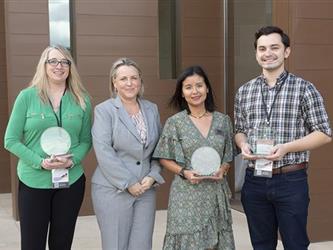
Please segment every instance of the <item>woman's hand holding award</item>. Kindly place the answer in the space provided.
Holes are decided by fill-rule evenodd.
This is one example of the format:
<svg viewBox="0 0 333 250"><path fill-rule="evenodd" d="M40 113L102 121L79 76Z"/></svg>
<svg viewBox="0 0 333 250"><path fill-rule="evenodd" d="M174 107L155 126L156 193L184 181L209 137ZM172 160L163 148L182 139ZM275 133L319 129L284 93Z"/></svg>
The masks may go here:
<svg viewBox="0 0 333 250"><path fill-rule="evenodd" d="M52 180L53 188L65 188L69 186L69 170L63 166L65 161L73 155L68 154L71 144L71 139L69 134L64 128L60 127L52 127L45 130L42 135L40 141L41 147L45 153L49 155L50 158L46 159L50 166L53 166L52 173Z"/></svg>

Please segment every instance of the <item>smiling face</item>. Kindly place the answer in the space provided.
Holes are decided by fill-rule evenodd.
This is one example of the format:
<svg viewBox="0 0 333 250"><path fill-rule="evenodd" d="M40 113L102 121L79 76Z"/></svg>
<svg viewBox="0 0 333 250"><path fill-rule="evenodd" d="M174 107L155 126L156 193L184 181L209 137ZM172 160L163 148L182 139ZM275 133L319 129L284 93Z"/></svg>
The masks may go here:
<svg viewBox="0 0 333 250"><path fill-rule="evenodd" d="M138 71L135 67L131 66L123 65L118 68L115 76L113 80L113 83L118 95L123 100L128 100L128 101L136 99L138 95L141 88L141 78Z"/></svg>
<svg viewBox="0 0 333 250"><path fill-rule="evenodd" d="M51 65L50 63L46 63L46 73L48 77L49 82L53 84L66 84L66 80L69 74L70 66L63 63L58 63L58 65ZM53 49L49 52L47 60L50 61L48 60L54 59L58 61L67 60L67 59L60 51L56 49Z"/></svg>
<svg viewBox="0 0 333 250"><path fill-rule="evenodd" d="M183 96L185 99L189 107L198 107L203 106L205 105L205 101L207 97L208 89L205 83L204 78L196 74L186 78L183 82L182 91Z"/></svg>
<svg viewBox="0 0 333 250"><path fill-rule="evenodd" d="M260 36L258 40L257 39L256 59L258 63L263 69L265 71L271 72L276 71L284 71L284 60L289 57L290 51L290 47L286 48L282 42L280 35L276 33L272 33L272 34Z"/></svg>

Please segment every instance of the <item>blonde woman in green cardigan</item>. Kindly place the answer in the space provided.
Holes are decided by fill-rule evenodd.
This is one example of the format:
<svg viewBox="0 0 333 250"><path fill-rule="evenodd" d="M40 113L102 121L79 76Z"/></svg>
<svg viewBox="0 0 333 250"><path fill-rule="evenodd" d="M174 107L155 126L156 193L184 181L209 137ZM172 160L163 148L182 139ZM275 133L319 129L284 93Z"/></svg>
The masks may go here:
<svg viewBox="0 0 333 250"><path fill-rule="evenodd" d="M71 249L72 240L75 228L76 220L83 200L85 185L85 178L81 162L91 148L91 104L87 93L82 84L75 65L69 52L65 48L59 47L48 47L43 51L34 76L29 87L21 91L17 97L10 117L5 135L5 148L19 158L17 169L19 181L19 188L18 197L21 234L21 250L41 250L46 248L47 237L49 249L56 250L62 250ZM40 139L43 132L50 127L61 127L67 131L71 139L71 145L67 156L59 156L52 158L44 152L40 144ZM67 188L55 188L52 179L52 173L54 169L62 169L68 173Z"/></svg>

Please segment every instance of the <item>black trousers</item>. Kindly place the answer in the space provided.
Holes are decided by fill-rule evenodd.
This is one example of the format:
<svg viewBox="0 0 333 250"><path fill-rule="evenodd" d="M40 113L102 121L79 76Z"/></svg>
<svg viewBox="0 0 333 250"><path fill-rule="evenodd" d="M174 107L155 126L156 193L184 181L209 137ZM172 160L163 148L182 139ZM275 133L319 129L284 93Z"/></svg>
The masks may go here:
<svg viewBox="0 0 333 250"><path fill-rule="evenodd" d="M85 188L85 177L83 174L79 179L68 188L62 189L42 189L30 188L20 181L19 184L18 200L21 236L21 250L45 250L46 246L46 240L48 234L48 244L50 250L70 250L72 243L77 217L83 200Z"/></svg>

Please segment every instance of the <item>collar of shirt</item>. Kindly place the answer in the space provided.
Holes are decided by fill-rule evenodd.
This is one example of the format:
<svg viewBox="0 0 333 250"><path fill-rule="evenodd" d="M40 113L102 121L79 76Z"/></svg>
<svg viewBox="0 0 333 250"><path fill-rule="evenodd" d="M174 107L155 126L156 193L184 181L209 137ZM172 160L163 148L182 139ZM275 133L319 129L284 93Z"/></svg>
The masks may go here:
<svg viewBox="0 0 333 250"><path fill-rule="evenodd" d="M265 76L262 74L258 77L257 81L259 84L263 84L264 86L262 87L266 87L265 86L269 88L270 89L280 86L284 81L283 81L286 76L287 76L288 73L285 69L279 76L277 79L277 83L272 87L270 87L267 83Z"/></svg>

